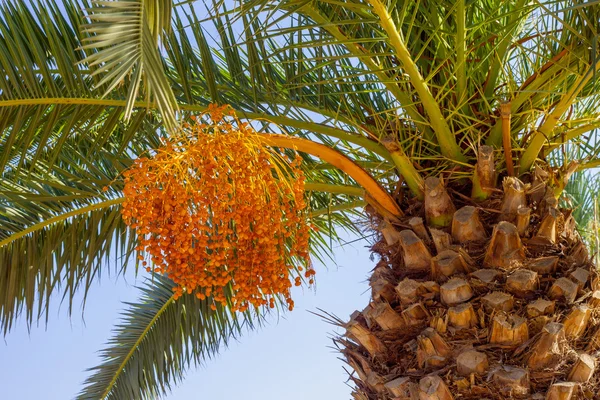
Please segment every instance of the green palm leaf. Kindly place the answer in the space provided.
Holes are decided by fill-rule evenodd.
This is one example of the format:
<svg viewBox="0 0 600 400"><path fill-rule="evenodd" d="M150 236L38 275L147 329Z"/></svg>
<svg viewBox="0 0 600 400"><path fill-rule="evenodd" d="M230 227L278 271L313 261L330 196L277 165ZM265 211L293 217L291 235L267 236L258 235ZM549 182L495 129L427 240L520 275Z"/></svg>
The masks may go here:
<svg viewBox="0 0 600 400"><path fill-rule="evenodd" d="M86 159L90 165L96 150L101 149L120 155L126 150L138 152L159 144L155 118L151 113L136 111L128 123L124 122L125 97L126 91L122 89L111 91L111 98L102 99L101 95L106 86L101 85L97 90L98 80L93 77L91 72L79 63L93 52L81 50L81 43L86 36L79 30L85 21L81 15L82 3L71 1L65 2L63 11L54 3L34 4L21 1L0 4L0 69L6 79L1 82L0 109L0 173L4 175L32 171L41 163L44 170L51 172L57 162L57 167L70 170L78 167L76 163Z"/></svg>
<svg viewBox="0 0 600 400"><path fill-rule="evenodd" d="M253 329L263 320L259 314L232 314L222 307L218 307L214 311L209 307L211 299L200 301L194 295L185 294L175 302L172 288L175 284L167 278L156 276L139 288L142 294L140 299L134 303L127 303L128 309L123 312L121 322L116 326L113 338L109 340L105 349L101 351L102 364L90 370L92 373L85 383L85 387L77 397L79 399L152 399L169 392L172 384L178 383L187 369L200 364L205 360L214 356L231 341L247 330Z"/></svg>
<svg viewBox="0 0 600 400"><path fill-rule="evenodd" d="M93 0L93 7L88 9L90 22L81 28L89 35L84 40L83 49L97 51L87 56L82 62L91 67L97 67L92 74L101 78L96 86L106 85L104 96L111 94L115 87L128 82L125 111L125 120L130 117L141 88L145 89L146 102L154 101L162 114L166 129L173 132L176 128L175 113L178 107L169 81L166 76L163 61L158 46L160 41L171 27L171 18L172 0L127 0L113 1Z"/></svg>
<svg viewBox="0 0 600 400"><path fill-rule="evenodd" d="M32 224L33 215L27 209L57 206L58 197L53 201L27 201L22 199L23 193L14 196L4 193L3 198L24 208L0 206L0 261L4 267L0 271L0 326L5 335L18 317L24 312L28 325L45 315L47 321L51 295L57 292L67 301L69 313L72 309L72 301L76 291L84 291L84 297L92 283L110 270L106 267L100 268L102 264L107 265L113 263L115 274L123 272L136 243L121 218L119 201L100 202L85 200L70 203L81 205L70 209L61 206L62 213L46 212L45 222ZM29 228L15 229L17 222ZM15 233L7 235L11 230Z"/></svg>
<svg viewBox="0 0 600 400"><path fill-rule="evenodd" d="M529 148L522 160L522 168L526 168L557 131L564 131L567 123L575 134L598 115L597 108L590 104L589 93L598 89L598 81L593 79L597 48L597 29L591 21L597 21L597 9L591 5L571 8L569 2L530 3L521 1L500 2L496 1L474 2L447 1L434 3L388 2L354 0L346 2L326 1L308 3L292 0L274 3L264 0L248 0L240 7L247 19L261 21L253 31L252 38L268 38L273 43L262 57L272 70L279 68L309 72L289 81L305 91L326 92L333 78L316 78L334 76L336 83L347 85L358 81L366 89L372 86L376 89L360 102L361 106L348 111L364 121L402 116L403 133L414 131L414 124L426 140L411 157L429 159L440 153L437 144L443 145L439 137L433 139L427 128L431 108L429 95L421 93L427 90L432 93L437 106L444 111L443 118L451 121L449 128L463 148L474 148L486 135L488 143L498 145L501 126L498 109L502 101L511 100L513 108L514 149ZM344 95L344 100L332 99L332 106L341 116L360 90L337 92ZM375 93L394 94L400 86L405 94L394 96L396 101L379 102ZM546 119L559 122L539 127L541 134L529 134L530 127ZM295 58L279 61L278 56L285 52L296 54ZM573 106L584 119L564 113ZM291 22L284 27L279 22L288 16ZM572 84L577 77L586 77L577 85ZM410 43L410 53L404 52L405 43ZM259 39L248 39L239 48ZM381 124L372 130L381 133ZM382 25L382 19L392 23ZM321 110L327 105L320 102ZM412 143L414 136L406 142Z"/></svg>

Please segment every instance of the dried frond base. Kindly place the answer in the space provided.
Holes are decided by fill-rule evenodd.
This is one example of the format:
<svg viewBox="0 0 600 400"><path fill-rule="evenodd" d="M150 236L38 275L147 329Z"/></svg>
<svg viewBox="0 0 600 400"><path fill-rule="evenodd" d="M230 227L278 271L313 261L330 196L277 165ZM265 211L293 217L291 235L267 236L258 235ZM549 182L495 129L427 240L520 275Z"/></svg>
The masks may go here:
<svg viewBox="0 0 600 400"><path fill-rule="evenodd" d="M352 375L358 398L371 400L498 399L600 399L600 378L596 367L600 346L600 295L595 295L598 272L587 256L584 245L569 223L553 224L552 240L541 240L540 230L546 233L548 215L557 220L567 220L571 212L557 209L549 200L542 206L531 198L524 198L528 220L518 228L502 210L503 201L501 191L482 203L469 202L466 197L452 194L468 192L468 188L447 188L460 217L457 223L445 228L409 223L417 218L424 219L426 210L420 203L404 204L403 209L409 210L398 231L406 232L406 227L417 227L411 240L431 254L431 269L415 268L415 256L407 257L398 244L389 245L382 237L372 248L381 258L372 280L373 296L370 308L383 308L405 318L403 326L391 330L389 324L380 324L355 312L353 322L363 325L360 341L349 328L345 336L337 339L341 351L355 371ZM477 235L462 234L460 222L474 217ZM378 342L377 347L368 352L363 343ZM444 235L447 244L441 246L434 240Z"/></svg>

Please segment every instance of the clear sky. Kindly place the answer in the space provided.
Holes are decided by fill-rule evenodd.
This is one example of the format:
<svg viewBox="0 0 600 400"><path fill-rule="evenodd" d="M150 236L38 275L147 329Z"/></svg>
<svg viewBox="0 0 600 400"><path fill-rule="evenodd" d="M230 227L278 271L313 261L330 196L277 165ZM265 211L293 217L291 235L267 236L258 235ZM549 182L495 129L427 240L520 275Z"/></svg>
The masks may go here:
<svg viewBox="0 0 600 400"><path fill-rule="evenodd" d="M189 372L186 380L166 398L170 400L210 399L279 400L301 400L312 399L349 400L351 391L346 382L348 377L338 353L331 349L331 335L335 328L309 312L321 308L346 320L355 309L362 309L367 305L369 295L366 280L375 263L369 260L368 244L365 240L335 248L335 262L328 262L327 266L317 265L317 292L297 290L294 296L297 308L278 320L274 319L263 329L244 336L214 359L206 361L205 366ZM80 312L69 319L65 309L54 308L47 329L42 325L28 333L23 321L0 342L0 400L70 400L76 395L87 375L85 369L98 364L97 352L109 337L111 328L117 320L122 301L131 301L138 297L133 275L126 282L105 276L89 295L83 322Z"/></svg>

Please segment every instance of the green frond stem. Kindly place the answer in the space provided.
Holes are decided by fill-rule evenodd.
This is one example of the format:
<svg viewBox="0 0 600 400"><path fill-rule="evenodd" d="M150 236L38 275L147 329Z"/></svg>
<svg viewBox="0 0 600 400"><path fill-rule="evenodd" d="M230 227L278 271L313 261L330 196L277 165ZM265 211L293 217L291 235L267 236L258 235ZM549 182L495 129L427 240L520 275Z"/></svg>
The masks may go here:
<svg viewBox="0 0 600 400"><path fill-rule="evenodd" d="M465 54L466 36L465 0L457 0L456 21L457 29L455 41L456 61L456 96L458 104L465 104L462 108L463 113L470 113L470 109L465 105L468 98L467 87L466 62Z"/></svg>
<svg viewBox="0 0 600 400"><path fill-rule="evenodd" d="M251 120L262 120L274 123L325 135L355 144L378 155L387 161L392 161L391 156L384 146L366 137L349 132L339 128L329 126L315 122L303 121L283 116L277 116L268 114L235 110L238 117ZM40 105L93 105L109 107L126 107L126 100L117 100L94 98L59 98L38 98L6 100L0 100L0 108L7 107L29 106ZM191 112L206 112L209 107L201 105L179 104L179 109ZM133 108L147 108L156 109L157 106L153 103L139 101L134 103Z"/></svg>
<svg viewBox="0 0 600 400"><path fill-rule="evenodd" d="M274 134L261 134L260 136L264 143L270 146L277 147L290 148L313 155L333 165L353 178L359 185L365 189L365 194L367 198L371 198L375 200L374 206L381 206L389 213L397 217L402 216L403 213L397 204L387 191L371 176L363 169L343 154L325 145L311 141L307 139Z"/></svg>
<svg viewBox="0 0 600 400"><path fill-rule="evenodd" d="M571 75L574 64L580 60L584 55L583 50L579 48L575 50L568 46L558 53L543 65L523 82L511 103L514 111L516 111L526 103L531 101L531 98L546 87L551 89L558 87L566 79Z"/></svg>
<svg viewBox="0 0 600 400"><path fill-rule="evenodd" d="M550 114L545 119L541 126L537 130L530 141L521 157L519 171L520 174L529 171L534 162L537 158L542 148L547 141L555 127L558 123L560 118L573 103L576 98L578 93L583 89L585 85L594 75L590 69L586 73L578 77L572 85L570 90L563 95L561 99ZM600 64L600 61L590 68L596 69Z"/></svg>
<svg viewBox="0 0 600 400"><path fill-rule="evenodd" d="M506 61L505 59L510 49L510 46L513 41L513 35L506 33L503 39L498 45L493 62L489 70L485 86L484 96L487 98L491 98L493 96L497 79L502 67L506 65ZM514 32L518 32L518 22L520 19L524 20L527 13L515 12L506 26L513 27ZM524 6L530 0L520 0L515 6L514 10L523 10Z"/></svg>
<svg viewBox="0 0 600 400"><path fill-rule="evenodd" d="M42 229L53 224L66 220L69 218L96 210L113 206L123 202L125 198L118 198L93 204L55 216L44 221L38 223L11 235L0 242L0 247L3 247L31 233Z"/></svg>
<svg viewBox="0 0 600 400"><path fill-rule="evenodd" d="M577 171L581 171L589 169L596 168L600 167L600 159L596 159L590 161L579 164L577 168Z"/></svg>
<svg viewBox="0 0 600 400"><path fill-rule="evenodd" d="M355 163L365 169L370 170L375 170L385 172L385 171L390 172L395 170L394 166L388 163L379 161L355 161ZM310 168L314 170L332 170L337 168L328 163L321 163Z"/></svg>
<svg viewBox="0 0 600 400"><path fill-rule="evenodd" d="M396 168L414 195L420 200L424 200L424 194L423 189L424 181L422 176L416 169L412 161L396 143L386 144L396 167Z"/></svg>
<svg viewBox="0 0 600 400"><path fill-rule="evenodd" d="M41 98L18 99L0 100L0 108L24 106L47 105L94 105L110 107L126 107L126 100L117 100L93 98L78 98L72 97L68 98L56 97L39 97ZM154 106L150 103L140 101L133 104L136 107L154 108Z"/></svg>
<svg viewBox="0 0 600 400"><path fill-rule="evenodd" d="M351 210L356 208L365 207L368 203L365 201L354 201L327 207L321 208L310 212L310 216L313 217L330 214L335 212L342 211Z"/></svg>
<svg viewBox="0 0 600 400"><path fill-rule="evenodd" d="M596 129L600 128L600 121L591 123L561 132L556 135L558 137L560 134L560 141L552 143L545 145L543 150L547 153L552 151L564 144L583 135Z"/></svg>
<svg viewBox="0 0 600 400"><path fill-rule="evenodd" d="M356 135L341 129L314 122L302 121L286 117L240 111L235 113L240 117L255 120L263 120L277 124L284 125L317 133L343 140L357 145L376 154L384 159L388 161L392 161L391 156L384 146L366 137ZM191 106L186 108L191 110Z"/></svg>
<svg viewBox="0 0 600 400"><path fill-rule="evenodd" d="M353 38L347 36L340 30L338 25L333 24L318 11L308 4L302 7L302 12L319 24L330 34L341 43L344 43L349 52L361 60L388 90L401 105L403 109L412 120L423 129L425 136L431 136L430 128L426 124L423 118L416 108L413 101L407 92L403 91L395 80L389 77L385 72L383 67L375 61L373 56L368 53L363 47L359 46Z"/></svg>
<svg viewBox="0 0 600 400"><path fill-rule="evenodd" d="M162 316L164 312L175 300L175 294L173 294L163 305L159 310L153 317L144 329L140 334L135 343L130 349L119 366L116 370L117 371L107 386L104 392L100 398L102 399L106 399L110 393L120 375L129 361L138 349L140 344L146 337L151 328L152 328L158 319Z"/></svg>
<svg viewBox="0 0 600 400"><path fill-rule="evenodd" d="M411 56L385 4L379 0L369 0L369 2L380 19L381 25L384 28L396 51L396 54L416 91L420 98L424 108L429 116L430 122L443 155L453 160L465 162L466 158L457 143L455 137L441 111L439 105L434 98L418 68Z"/></svg>
<svg viewBox="0 0 600 400"><path fill-rule="evenodd" d="M364 195L364 189L354 186L329 184L308 182L305 185L305 191L312 191L325 192L335 194L346 194L344 195L363 197Z"/></svg>

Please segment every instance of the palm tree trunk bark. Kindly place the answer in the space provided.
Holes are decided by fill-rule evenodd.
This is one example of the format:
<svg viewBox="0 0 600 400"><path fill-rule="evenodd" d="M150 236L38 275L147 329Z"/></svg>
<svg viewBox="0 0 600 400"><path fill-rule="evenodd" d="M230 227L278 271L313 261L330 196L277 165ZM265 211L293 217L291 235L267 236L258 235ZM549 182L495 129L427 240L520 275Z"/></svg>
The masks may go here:
<svg viewBox="0 0 600 400"><path fill-rule="evenodd" d="M465 196L450 196L454 192L468 193L467 188L456 187L450 192L439 178L426 179L424 204L412 204L413 214L405 216L396 227L387 222L373 250L382 257L371 279L372 300L363 311L357 311L346 325L346 334L338 339L342 352L356 372L350 376L356 385L354 399L432 400L467 399L600 399L600 379L596 369L600 348L600 280L596 268L589 259L585 245L573 229L570 213L558 208L554 199L527 194L526 185L517 178L509 177L503 181L504 192L495 189L489 199L469 202Z"/></svg>

